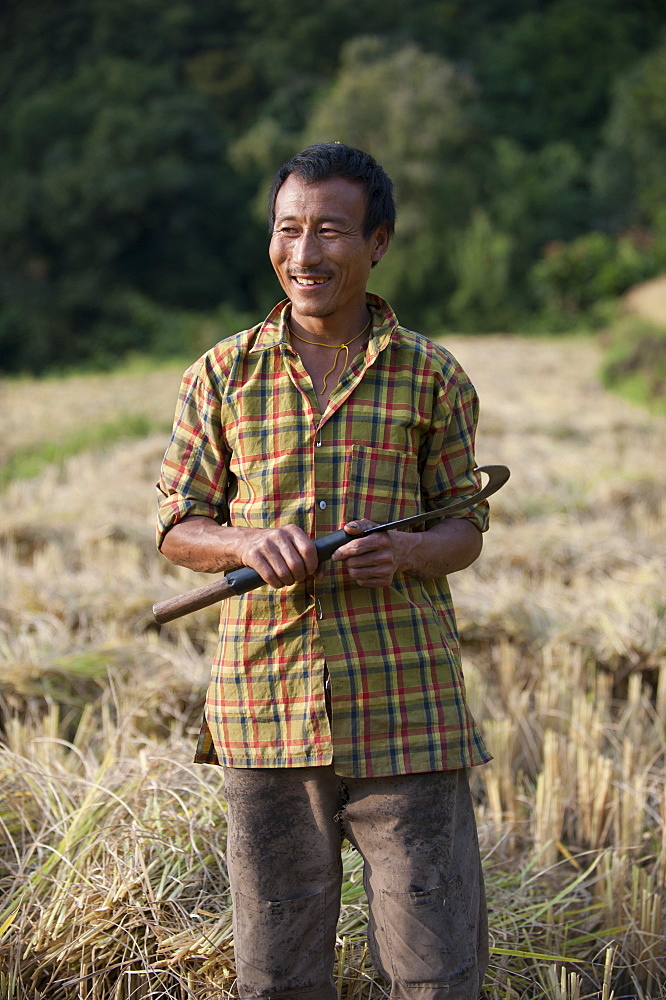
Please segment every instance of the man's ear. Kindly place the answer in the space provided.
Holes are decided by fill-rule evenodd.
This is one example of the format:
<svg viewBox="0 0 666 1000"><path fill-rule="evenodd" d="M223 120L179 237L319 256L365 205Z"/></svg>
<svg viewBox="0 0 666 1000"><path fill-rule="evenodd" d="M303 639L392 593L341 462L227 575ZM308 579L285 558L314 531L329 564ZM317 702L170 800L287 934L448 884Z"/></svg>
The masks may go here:
<svg viewBox="0 0 666 1000"><path fill-rule="evenodd" d="M384 225L377 228L371 239L373 244L372 259L373 265L377 263L385 254L389 247L391 238L388 227Z"/></svg>

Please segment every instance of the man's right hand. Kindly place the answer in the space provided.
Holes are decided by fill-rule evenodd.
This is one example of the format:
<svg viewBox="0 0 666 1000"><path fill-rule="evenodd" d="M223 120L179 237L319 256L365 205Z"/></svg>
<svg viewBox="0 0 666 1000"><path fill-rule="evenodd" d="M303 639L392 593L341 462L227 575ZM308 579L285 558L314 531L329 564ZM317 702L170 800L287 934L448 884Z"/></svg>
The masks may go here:
<svg viewBox="0 0 666 1000"><path fill-rule="evenodd" d="M281 588L304 580L316 572L319 562L319 557L313 542L302 529L295 525L288 525L284 527L269 529L240 529L247 532L246 540L241 542L239 554L243 564L256 570L265 582L275 588Z"/></svg>
<svg viewBox="0 0 666 1000"><path fill-rule="evenodd" d="M164 537L162 552L172 563L200 572L223 573L245 566L255 569L266 583L275 588L279 588L303 581L309 575L314 575L320 561L313 541L296 525L268 529L222 526L210 517L198 515L188 515L170 529Z"/></svg>

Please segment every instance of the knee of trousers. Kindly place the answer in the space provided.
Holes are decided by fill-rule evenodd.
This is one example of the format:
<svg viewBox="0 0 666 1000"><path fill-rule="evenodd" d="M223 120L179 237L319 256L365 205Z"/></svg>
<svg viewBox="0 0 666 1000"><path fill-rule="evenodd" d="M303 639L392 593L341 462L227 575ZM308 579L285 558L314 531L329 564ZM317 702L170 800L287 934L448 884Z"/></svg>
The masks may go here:
<svg viewBox="0 0 666 1000"><path fill-rule="evenodd" d="M477 1000L487 965L487 920L485 908L485 896L482 885L466 885L459 875L429 890L395 892L383 889L374 900L375 920L371 920L373 959L383 977L391 983L391 1000L444 1000Z"/></svg>
<svg viewBox="0 0 666 1000"><path fill-rule="evenodd" d="M337 993L333 980L333 968L336 928L340 904L340 886L332 885L303 897L283 900L262 900L238 891L233 892L234 916L234 942L238 992L241 997L285 998L292 995L300 1000L309 1000L310 995L317 1000L335 1000Z"/></svg>

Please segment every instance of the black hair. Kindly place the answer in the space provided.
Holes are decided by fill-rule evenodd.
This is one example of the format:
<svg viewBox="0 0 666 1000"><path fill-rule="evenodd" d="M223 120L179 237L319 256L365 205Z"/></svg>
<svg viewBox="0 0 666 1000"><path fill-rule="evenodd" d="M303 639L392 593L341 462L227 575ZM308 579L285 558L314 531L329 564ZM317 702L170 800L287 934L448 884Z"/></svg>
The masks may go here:
<svg viewBox="0 0 666 1000"><path fill-rule="evenodd" d="M362 151L339 142L313 144L295 155L283 164L275 174L269 196L269 225L272 232L275 221L275 207L277 195L282 185L291 174L295 174L308 183L315 183L334 176L361 182L365 190L366 200L366 213L363 236L367 241L381 225L387 225L390 235L394 233L396 213L392 182L383 169L372 156Z"/></svg>

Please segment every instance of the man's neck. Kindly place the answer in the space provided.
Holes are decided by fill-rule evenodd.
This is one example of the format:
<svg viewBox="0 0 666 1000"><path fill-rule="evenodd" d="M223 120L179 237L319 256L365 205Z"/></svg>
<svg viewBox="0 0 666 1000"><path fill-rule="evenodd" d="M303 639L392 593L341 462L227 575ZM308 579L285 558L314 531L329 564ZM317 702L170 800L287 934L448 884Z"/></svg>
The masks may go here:
<svg viewBox="0 0 666 1000"><path fill-rule="evenodd" d="M355 340L361 333L365 331L370 319L370 313L364 302L359 309L350 310L344 315L337 314L323 317L301 316L292 309L289 321L290 330L299 338L318 345L337 347Z"/></svg>

